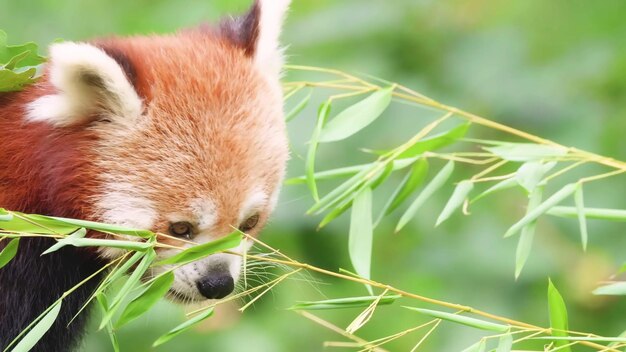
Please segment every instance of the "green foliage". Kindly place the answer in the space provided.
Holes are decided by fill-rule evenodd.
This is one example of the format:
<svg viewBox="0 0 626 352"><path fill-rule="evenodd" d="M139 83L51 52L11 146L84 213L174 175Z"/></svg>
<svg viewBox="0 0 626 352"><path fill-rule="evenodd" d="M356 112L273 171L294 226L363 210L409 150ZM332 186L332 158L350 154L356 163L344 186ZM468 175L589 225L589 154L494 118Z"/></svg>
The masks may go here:
<svg viewBox="0 0 626 352"><path fill-rule="evenodd" d="M153 347L161 345L169 341L173 338L212 316L214 311L213 308L210 308L192 318L177 326L160 337L154 342Z"/></svg>
<svg viewBox="0 0 626 352"><path fill-rule="evenodd" d="M237 231L232 232L232 233L217 240L194 246L166 259L159 261L154 265L161 265L176 264L181 265L192 262L205 257L211 254L224 251L229 249L238 247L242 238L241 232Z"/></svg>
<svg viewBox="0 0 626 352"><path fill-rule="evenodd" d="M6 92L20 90L26 85L35 82L36 76L38 71L36 66L44 62L44 58L37 54L37 45L32 42L20 45L9 46L7 40L7 35L4 31L0 30L0 92Z"/></svg>
<svg viewBox="0 0 626 352"><path fill-rule="evenodd" d="M0 251L0 269L10 262L13 259L17 253L18 248L19 244L19 238L14 238L6 245L2 251Z"/></svg>
<svg viewBox="0 0 626 352"><path fill-rule="evenodd" d="M319 142L324 143L338 141L348 138L374 122L387 108L391 102L394 87L389 87L377 91L365 99L341 112L324 126L319 137Z"/></svg>
<svg viewBox="0 0 626 352"><path fill-rule="evenodd" d="M559 337L567 337L567 331L569 331L567 310L562 296L553 284L551 280L549 280L548 291L549 312L550 320L550 326L552 329L552 335ZM568 352L572 350L567 345L567 341L557 340L556 342L557 346L561 346L561 350Z"/></svg>
<svg viewBox="0 0 626 352"><path fill-rule="evenodd" d="M366 307L370 306L373 302L377 302L377 305L386 305L391 304L401 297L400 295L388 295L383 297L375 296L353 297L347 298L333 299L318 301L313 301L299 302L288 309L295 310L329 310L351 308Z"/></svg>
<svg viewBox="0 0 626 352"><path fill-rule="evenodd" d="M417 308L413 307L404 307L408 309L434 318L441 319L479 329L484 330L503 333L509 331L510 327L505 325L493 323L478 319L458 314L454 314L445 312L426 309Z"/></svg>

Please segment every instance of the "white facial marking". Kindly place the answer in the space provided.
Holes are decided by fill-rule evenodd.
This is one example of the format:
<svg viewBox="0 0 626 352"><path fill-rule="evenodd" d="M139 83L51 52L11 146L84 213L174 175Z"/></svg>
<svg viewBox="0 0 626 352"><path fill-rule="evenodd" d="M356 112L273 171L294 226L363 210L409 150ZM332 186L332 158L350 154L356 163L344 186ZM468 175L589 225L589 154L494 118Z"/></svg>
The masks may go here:
<svg viewBox="0 0 626 352"><path fill-rule="evenodd" d="M209 229L214 226L217 220L217 209L214 202L209 199L195 199L191 201L191 210L194 216L197 221L198 227L203 230Z"/></svg>
<svg viewBox="0 0 626 352"><path fill-rule="evenodd" d="M126 227L140 229L151 229L157 216L153 203L149 199L139 196L133 194L133 185L126 183L112 183L105 186L105 190L103 196L96 202L96 206L102 213L101 217L103 222ZM106 258L115 258L126 252L122 249L118 249L102 247L100 250L101 255ZM133 236L124 236L126 240L136 241L140 238Z"/></svg>
<svg viewBox="0 0 626 352"><path fill-rule="evenodd" d="M240 209L239 219L239 223L240 223L264 208L268 202L268 195L259 187L257 187L252 189L252 190L244 201Z"/></svg>
<svg viewBox="0 0 626 352"><path fill-rule="evenodd" d="M51 45L50 50L50 81L59 90L58 94L41 97L28 105L26 117L30 121L44 121L56 126L66 126L80 121L98 109L102 109L111 116L122 117L126 120L132 120L140 115L142 110L142 102L117 62L102 50L89 44L69 42L65 42ZM97 79L96 83L89 81Z"/></svg>

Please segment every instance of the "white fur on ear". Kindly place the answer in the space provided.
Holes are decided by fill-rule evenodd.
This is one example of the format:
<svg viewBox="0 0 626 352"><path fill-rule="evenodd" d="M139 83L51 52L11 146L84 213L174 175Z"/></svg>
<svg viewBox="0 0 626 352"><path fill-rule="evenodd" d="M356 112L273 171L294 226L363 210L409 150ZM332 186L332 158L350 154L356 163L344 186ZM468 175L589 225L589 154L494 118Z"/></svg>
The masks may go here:
<svg viewBox="0 0 626 352"><path fill-rule="evenodd" d="M140 115L142 110L142 102L135 90L127 78L119 64L102 50L90 44L69 42L65 42L51 45L50 50L50 81L58 90L58 94L41 97L29 104L27 108L27 119L31 121L44 121L57 126L66 126L83 121L91 114L96 113L104 114L111 119L120 118L132 120Z"/></svg>
<svg viewBox="0 0 626 352"><path fill-rule="evenodd" d="M258 36L254 59L256 64L261 70L265 72L269 71L276 75L280 74L283 64L283 53L279 43L279 39L284 18L290 4L291 0L257 0L260 11L259 31Z"/></svg>

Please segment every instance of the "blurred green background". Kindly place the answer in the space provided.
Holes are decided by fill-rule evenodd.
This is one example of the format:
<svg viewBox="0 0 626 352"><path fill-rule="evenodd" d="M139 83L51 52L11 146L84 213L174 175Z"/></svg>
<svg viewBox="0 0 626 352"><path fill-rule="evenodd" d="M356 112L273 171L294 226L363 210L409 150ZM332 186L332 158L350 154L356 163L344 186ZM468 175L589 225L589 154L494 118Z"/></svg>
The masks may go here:
<svg viewBox="0 0 626 352"><path fill-rule="evenodd" d="M580 0L392 0L296 0L283 32L290 63L325 66L400 82L438 100L556 141L626 160L626 35L626 2L619 0L588 1ZM624 259L626 237L620 224L590 222L590 249L581 251L576 221L542 220L528 265L517 282L513 277L516 240L502 240L501 235L524 211L526 199L521 192L510 191L476 204L470 218L457 215L436 229L433 222L449 194L450 188L431 201L405 231L393 235L394 216L376 231L373 259L373 278L425 296L467 305L538 325L548 326L546 290L550 275L568 303L571 329L615 336L626 329L624 300L591 296L590 291L617 270ZM166 302L118 333L123 351L321 351L324 341L343 339L286 309L297 300L344 297L367 294L362 286L323 277L313 277L324 282L311 285L293 280L274 290L240 317L232 317L183 335L158 349L148 347L155 338L183 320L183 310ZM142 0L128 1L64 0L0 1L0 24L13 44L33 40L44 46L56 38L78 40L101 36L168 32L248 8L249 0ZM288 186L284 191L274 217L261 239L306 263L330 269L350 268L347 253L347 216L316 233L317 219L302 215L312 202L304 186ZM398 144L425 123L425 112L405 106L395 106L381 119L350 142L321 147L318 165L323 169L371 160L358 147L390 147ZM382 306L373 320L357 334L371 340L420 324L424 318L398 308ZM484 336L472 329L443 324L423 345L422 351L458 351ZM316 107L311 105L289 128L294 148L289 176L302 175L304 145L310 134ZM625 208L626 184L615 180L592 186L585 196L588 206ZM90 332L81 350L94 352L111 350L107 335ZM359 313L358 309L319 314L343 328ZM422 336L418 331L386 346L391 351L408 351ZM491 131L473 130L472 137L497 138ZM389 189L383 188L376 201L382 202ZM404 300L399 303L427 307L419 303Z"/></svg>

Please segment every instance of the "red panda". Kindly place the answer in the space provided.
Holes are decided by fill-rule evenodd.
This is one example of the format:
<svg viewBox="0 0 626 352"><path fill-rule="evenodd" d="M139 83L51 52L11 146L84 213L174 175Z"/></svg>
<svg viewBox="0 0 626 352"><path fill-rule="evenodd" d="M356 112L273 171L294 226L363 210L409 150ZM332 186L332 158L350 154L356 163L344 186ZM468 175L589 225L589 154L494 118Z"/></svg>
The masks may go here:
<svg viewBox="0 0 626 352"><path fill-rule="evenodd" d="M102 39L87 43L65 42L51 45L44 73L39 82L20 92L0 94L0 207L23 212L84 219L146 229L204 243L232 233L232 225L255 236L262 227L276 203L288 155L279 79L283 56L278 41L283 17L290 0L257 0L246 15L222 21L219 26L204 26L169 35ZM68 248L46 255L40 254L53 243L45 239L22 239L17 257L0 271L0 349L4 349L25 327L66 291L121 254L121 250L91 250ZM169 297L182 302L221 298L231 293L240 273L242 261L238 255L216 254L177 269ZM34 349L38 351L64 351L73 349L84 330L86 315L82 314L70 324L71 320L98 284L95 278L66 298L56 322ZM173 255L174 250L157 250L158 257ZM181 246L180 241L163 237L161 241Z"/></svg>

